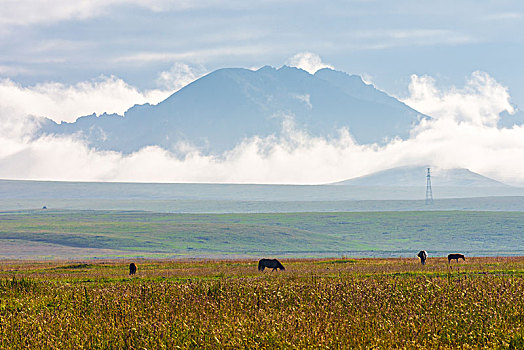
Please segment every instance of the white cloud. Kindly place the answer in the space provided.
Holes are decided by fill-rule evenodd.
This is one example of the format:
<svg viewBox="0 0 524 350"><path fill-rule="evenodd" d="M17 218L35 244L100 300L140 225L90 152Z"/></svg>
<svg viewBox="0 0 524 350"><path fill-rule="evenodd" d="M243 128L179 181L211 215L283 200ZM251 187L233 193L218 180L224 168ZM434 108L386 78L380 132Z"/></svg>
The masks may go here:
<svg viewBox="0 0 524 350"><path fill-rule="evenodd" d="M322 61L319 55L309 52L302 52L296 54L288 60L287 64L290 66L299 68L304 70L313 75L317 70L324 68L329 68L333 69L333 66L330 65L323 62Z"/></svg>
<svg viewBox="0 0 524 350"><path fill-rule="evenodd" d="M74 85L67 85L60 83L45 83L27 87L23 87L9 79L0 80L0 109L10 108L20 115L28 115L48 117L58 122L62 120L67 121L74 121L77 117L94 113L99 114L104 112L121 114L135 104L152 103L157 103L169 96L169 91L153 90L142 93L122 80L113 76L104 77L88 82L81 82Z"/></svg>
<svg viewBox="0 0 524 350"><path fill-rule="evenodd" d="M0 26L21 25L27 25L45 23L50 23L67 20L82 20L102 15L106 15L112 7L120 5L133 5L148 9L155 12L164 11L170 9L183 9L200 6L189 0L176 1L162 0L98 0L80 1L58 0L48 0L44 1L36 0L18 0L14 1L3 1L0 16Z"/></svg>
<svg viewBox="0 0 524 350"><path fill-rule="evenodd" d="M463 88L452 88L442 91L436 88L435 81L428 77L414 77L410 88L411 96L406 101L436 115L435 119L424 122L415 130L409 140L394 140L385 146L356 144L347 129L342 129L338 137L331 139L312 136L303 130L296 129L291 118L283 118L283 130L281 136L256 137L245 140L233 149L219 156L205 155L183 143L172 153L157 147L148 147L129 155L112 152L94 151L73 137L47 137L33 140L29 137L36 121L18 115L16 110L0 109L0 121L4 127L0 131L0 178L62 180L107 181L253 183L276 183L317 184L338 181L401 165L430 164L442 168L463 167L503 181L524 184L524 163L516 161L524 158L524 127L515 126L509 129L499 129L493 124L501 111L511 109L508 91L485 73L474 73Z"/></svg>
<svg viewBox="0 0 524 350"><path fill-rule="evenodd" d="M202 76L208 72L203 66L192 67L184 63L176 63L167 71L161 72L157 80L157 84L162 87L170 91L176 91L187 85L191 83Z"/></svg>
<svg viewBox="0 0 524 350"><path fill-rule="evenodd" d="M361 30L352 31L342 35L344 38L341 45L349 49L364 50L380 50L398 47L402 47L442 45L457 45L478 42L479 39L458 31L443 29L430 29L410 28L408 29L383 29Z"/></svg>
<svg viewBox="0 0 524 350"><path fill-rule="evenodd" d="M80 82L73 85L67 85L55 82L45 83L25 87L9 79L0 80L0 111L8 109L21 116L30 115L41 117L47 117L56 121L74 121L77 117L94 113L98 115L105 112L122 114L133 105L146 103L157 104L177 90L195 80L205 73L205 68L201 66L193 67L180 63L175 63L171 69L160 73L157 82L161 88L144 91L140 91L135 87L114 76L108 77L103 76L91 81Z"/></svg>
<svg viewBox="0 0 524 350"><path fill-rule="evenodd" d="M464 88L458 89L454 87L447 91L440 91L436 86L433 77L412 75L409 87L410 97L402 101L415 109L421 112L436 118L450 118L457 122L466 122L476 125L496 126L499 117L499 113L506 111L510 113L516 112L510 102L510 96L507 89L486 73L477 71L473 73L470 79L468 79Z"/></svg>
<svg viewBox="0 0 524 350"><path fill-rule="evenodd" d="M263 44L251 44L247 45L236 46L226 45L222 45L219 47L213 47L201 49L172 52L140 52L118 57L113 60L114 63L141 63L161 62L184 61L197 61L202 62L210 60L217 57L232 56L253 56L266 54L269 48Z"/></svg>
<svg viewBox="0 0 524 350"><path fill-rule="evenodd" d="M0 25L23 25L39 23L48 23L62 20L73 19L84 19L95 16L104 11L107 6L113 5L116 1L91 1L73 2L65 0L37 1L39 0L19 0L17 1L11 1L3 2L2 7L3 8L0 17Z"/></svg>

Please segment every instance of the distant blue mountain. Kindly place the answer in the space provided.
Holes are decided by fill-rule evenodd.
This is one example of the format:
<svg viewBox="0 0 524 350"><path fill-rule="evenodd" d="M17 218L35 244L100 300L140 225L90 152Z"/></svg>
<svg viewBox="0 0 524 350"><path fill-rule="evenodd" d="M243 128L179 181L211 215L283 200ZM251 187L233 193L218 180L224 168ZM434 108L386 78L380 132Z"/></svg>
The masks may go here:
<svg viewBox="0 0 524 350"><path fill-rule="evenodd" d="M416 187L425 188L426 184L427 166L405 166L385 170L363 176L335 183L335 185L360 186L408 187ZM445 169L431 168L431 181L432 187L473 187L477 188L486 187L494 187L509 188L510 186L503 183L463 168Z"/></svg>
<svg viewBox="0 0 524 350"><path fill-rule="evenodd" d="M299 128L307 130L311 135L328 137L336 135L337 128L347 127L358 143L380 143L395 137L406 138L412 126L425 116L392 97L364 83L360 77L328 69L321 69L313 75L301 69L284 66L278 69L267 66L255 71L238 68L219 69L197 80L178 91L157 105L135 105L122 116L114 114L92 115L81 117L72 123L63 122L58 125L50 120L43 124L39 134L80 134L91 147L104 150L113 150L129 153L149 145L158 145L169 150L178 142L182 141L193 145L208 153L218 153L232 148L244 139L257 135L262 136L277 134L281 131L283 118L292 117Z"/></svg>

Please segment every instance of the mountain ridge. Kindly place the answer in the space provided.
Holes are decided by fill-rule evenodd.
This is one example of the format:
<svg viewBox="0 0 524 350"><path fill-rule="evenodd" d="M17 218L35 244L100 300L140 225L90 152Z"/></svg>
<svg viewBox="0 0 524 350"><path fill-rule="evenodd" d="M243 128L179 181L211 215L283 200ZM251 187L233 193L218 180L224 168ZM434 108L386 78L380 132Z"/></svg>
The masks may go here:
<svg viewBox="0 0 524 350"><path fill-rule="evenodd" d="M63 122L59 124L50 121L43 124L38 135L53 134L70 134L81 135L91 147L103 150L112 150L130 153L150 145L156 145L172 151L179 142L190 144L207 153L219 153L232 148L245 139L255 136L277 135L281 130L284 117L293 119L297 127L317 136L330 137L337 135L337 130L346 126L358 143L381 143L396 137L408 138L410 128L422 118L429 118L383 92L363 82L360 77L328 69L322 69L313 74L297 68L285 66L277 68L265 66L255 71L241 68L224 68L216 70L192 82L156 105L146 104L133 106L122 115L108 114L83 116L71 123Z"/></svg>

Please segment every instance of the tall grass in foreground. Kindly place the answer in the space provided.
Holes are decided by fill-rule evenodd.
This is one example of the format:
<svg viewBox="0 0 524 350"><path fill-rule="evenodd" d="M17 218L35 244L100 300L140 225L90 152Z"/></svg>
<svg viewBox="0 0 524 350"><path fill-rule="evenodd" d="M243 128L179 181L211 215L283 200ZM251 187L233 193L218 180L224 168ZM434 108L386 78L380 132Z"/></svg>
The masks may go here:
<svg viewBox="0 0 524 350"><path fill-rule="evenodd" d="M285 273L256 273L256 262L141 262L138 277L128 278L125 274L126 265L108 261L100 264L20 263L3 264L0 275L0 349L139 349L212 348L485 348L524 349L524 258L502 259L477 258L450 270L441 259L423 268L415 260L389 259L287 261Z"/></svg>

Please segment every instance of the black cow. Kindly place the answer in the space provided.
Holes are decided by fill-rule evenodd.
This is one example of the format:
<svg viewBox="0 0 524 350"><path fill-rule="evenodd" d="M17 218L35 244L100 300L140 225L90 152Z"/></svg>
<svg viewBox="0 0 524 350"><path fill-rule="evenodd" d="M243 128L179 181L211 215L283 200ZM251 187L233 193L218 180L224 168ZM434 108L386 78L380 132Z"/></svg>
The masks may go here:
<svg viewBox="0 0 524 350"><path fill-rule="evenodd" d="M420 251L417 255L420 259L422 265L425 265L425 263L427 259L427 254L425 250L421 250L423 251Z"/></svg>
<svg viewBox="0 0 524 350"><path fill-rule="evenodd" d="M136 274L137 268L137 267L134 263L130 263L129 268L129 275L132 275Z"/></svg>
<svg viewBox="0 0 524 350"><path fill-rule="evenodd" d="M258 266L258 270L261 271L263 271L266 267L268 268L272 268L273 270L271 271L275 271L276 269L285 270L284 266L276 259L261 259L259 262Z"/></svg>
<svg viewBox="0 0 524 350"><path fill-rule="evenodd" d="M453 254L449 254L448 257L448 263L452 262L450 261L452 260L456 260L457 264L459 259L463 259L465 262L465 256L462 254L455 253Z"/></svg>

